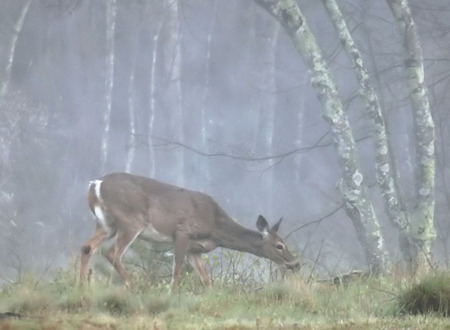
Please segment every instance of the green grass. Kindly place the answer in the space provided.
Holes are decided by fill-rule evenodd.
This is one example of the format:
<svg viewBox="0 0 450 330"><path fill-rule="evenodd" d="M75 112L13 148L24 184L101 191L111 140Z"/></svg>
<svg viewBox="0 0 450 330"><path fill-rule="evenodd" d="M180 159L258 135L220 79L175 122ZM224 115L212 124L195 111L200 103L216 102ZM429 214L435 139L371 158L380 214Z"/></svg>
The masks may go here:
<svg viewBox="0 0 450 330"><path fill-rule="evenodd" d="M386 278L370 279L360 279L343 288L321 283L306 283L300 279L291 279L259 286L252 289L240 286L217 287L207 290L191 284L170 296L166 288L160 286L130 291L119 285L97 282L89 287L81 288L72 280L59 278L47 283L18 285L5 288L0 294L0 312L15 312L23 316L19 319L0 320L0 329L384 329L450 329L450 319L442 312L448 305L449 296L439 295L441 304L436 310L429 308L423 311L406 309L408 301L418 301L418 292L446 292L450 282L450 276L442 276L414 282L403 279ZM416 289L425 286L431 290ZM411 292L416 292L415 296L411 299Z"/></svg>
<svg viewBox="0 0 450 330"><path fill-rule="evenodd" d="M446 274L442 274L438 276L426 277L421 281L402 292L399 298L399 307L402 312L416 315L419 314L429 314L433 313L442 316L446 317L450 316L450 275Z"/></svg>

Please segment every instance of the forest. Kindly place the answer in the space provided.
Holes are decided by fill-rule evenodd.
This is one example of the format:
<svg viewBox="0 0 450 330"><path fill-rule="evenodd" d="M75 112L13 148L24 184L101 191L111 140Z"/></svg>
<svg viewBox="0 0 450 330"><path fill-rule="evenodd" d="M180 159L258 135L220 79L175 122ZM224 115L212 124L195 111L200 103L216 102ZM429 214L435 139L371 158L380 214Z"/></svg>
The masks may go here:
<svg viewBox="0 0 450 330"><path fill-rule="evenodd" d="M77 267L80 248L94 231L95 221L87 202L88 183L110 172L128 172L208 194L237 222L254 230L257 217L262 213L272 224L282 217L281 236L301 260L303 277L325 279L359 270L370 275L446 271L450 266L450 115L448 111L450 75L450 5L447 0L388 0L384 1L226 0L5 0L0 3L0 281L7 285L23 283L31 272L35 278L51 278L66 267ZM229 251L216 250L209 258L229 257ZM266 281L272 276L264 270L265 262L258 276Z"/></svg>

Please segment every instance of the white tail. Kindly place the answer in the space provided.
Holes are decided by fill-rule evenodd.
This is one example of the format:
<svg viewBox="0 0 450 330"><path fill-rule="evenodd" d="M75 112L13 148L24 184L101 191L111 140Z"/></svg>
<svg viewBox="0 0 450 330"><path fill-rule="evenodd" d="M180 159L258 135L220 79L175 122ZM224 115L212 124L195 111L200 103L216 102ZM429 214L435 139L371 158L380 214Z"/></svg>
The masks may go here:
<svg viewBox="0 0 450 330"><path fill-rule="evenodd" d="M235 222L225 212L210 196L163 183L147 178L124 173L112 173L90 183L88 194L89 205L97 220L94 236L81 247L81 263L80 278L82 282L86 280L89 258L104 241L114 237L115 242L106 253L106 257L115 268L128 286L132 283L121 263L121 257L129 245L138 237L145 240L169 243L174 246L174 264L172 280L172 287L177 285L181 269L185 256L198 274L204 285L210 286L211 280L200 255L218 247L222 247L251 253L271 260L293 270L299 266L299 262L289 251L283 241L277 233L280 225L281 219L270 229L264 217L259 216L256 223L258 231L249 230Z"/></svg>

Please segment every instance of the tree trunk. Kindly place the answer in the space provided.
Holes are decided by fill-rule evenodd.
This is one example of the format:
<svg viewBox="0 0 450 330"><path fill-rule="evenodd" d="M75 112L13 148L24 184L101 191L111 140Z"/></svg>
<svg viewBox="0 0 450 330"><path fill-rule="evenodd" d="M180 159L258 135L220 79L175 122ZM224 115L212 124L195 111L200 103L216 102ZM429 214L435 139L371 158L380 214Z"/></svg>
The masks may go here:
<svg viewBox="0 0 450 330"><path fill-rule="evenodd" d="M125 168L125 172L131 173L133 163L135 159L136 149L136 118L135 95L135 81L136 65L136 61L138 50L138 39L141 31L142 25L142 19L141 17L135 37L133 41L133 54L131 63L130 68L129 83L128 88L128 102L129 124L129 133L127 147L127 154Z"/></svg>
<svg viewBox="0 0 450 330"><path fill-rule="evenodd" d="M204 84L201 99L202 103L201 114L201 145L203 150L208 151L208 134L210 134L210 125L209 121L211 117L208 111L209 106L208 103L208 98L210 91L210 77L211 55L212 44L214 28L215 27L218 10L219 0L214 0L214 10L211 19L207 40L207 46L205 63L203 83ZM205 182L204 187L208 187L211 181L211 174L210 167L207 162L205 162L204 169L204 180Z"/></svg>
<svg viewBox="0 0 450 330"><path fill-rule="evenodd" d="M339 8L335 0L323 0L338 34L342 45L343 45L355 69L357 79L360 85L360 92L366 104L366 107L372 119L375 138L376 162L377 178L383 198L388 217L395 227L400 230L400 241L408 240L409 221L398 187L397 177L394 168L394 160L387 136L385 122L381 107L376 94L369 81L369 75L363 63L362 56L357 48ZM409 244L400 244L400 248L404 256L409 255Z"/></svg>
<svg viewBox="0 0 450 330"><path fill-rule="evenodd" d="M156 172L156 163L154 146L153 140L154 126L156 111L156 66L158 61L159 43L159 39L163 23L162 20L153 38L153 47L151 64L150 77L150 89L149 93L150 97L149 105L148 134L148 144L149 166L149 176L153 178Z"/></svg>
<svg viewBox="0 0 450 330"><path fill-rule="evenodd" d="M110 123L112 104L112 99L114 83L114 71L115 49L115 35L116 13L117 9L116 4L116 0L110 0L107 2L106 25L106 57L107 55L106 69L105 104L106 106L103 113L103 122L104 128L101 143L101 172L105 171L108 155L108 146Z"/></svg>
<svg viewBox="0 0 450 330"><path fill-rule="evenodd" d="M179 13L179 5L178 0L166 0L165 5L168 11L167 32L167 39L165 45L165 73L168 77L168 85L165 93L167 105L167 110L172 114L171 118L170 129L174 138L179 142L184 143L184 118L182 96L181 78L182 74L181 45L181 37ZM177 175L175 180L177 185L184 186L184 148L177 148L174 152Z"/></svg>
<svg viewBox="0 0 450 330"><path fill-rule="evenodd" d="M9 54L7 59L7 63L4 72L4 77L1 85L0 94L0 101L4 100L5 94L7 93L10 81L12 67L14 60L14 56L16 48L18 38L21 31L28 11L31 4L32 0L28 0L23 7L15 25L12 27L13 29L11 40L11 43L9 47Z"/></svg>
<svg viewBox="0 0 450 330"><path fill-rule="evenodd" d="M431 254L432 244L435 238L434 218L435 162L434 139L435 129L428 98L427 88L424 83L424 71L422 50L414 21L411 15L408 0L387 0L400 32L405 49L405 64L407 72L407 81L411 91L412 108L415 126L416 170L416 203L414 212L411 216L411 221L409 233L414 244L411 244L411 259L417 265L425 265L428 261Z"/></svg>
<svg viewBox="0 0 450 330"><path fill-rule="evenodd" d="M134 55L134 57L131 70L129 79L128 98L129 125L129 136L127 146L128 150L127 155L125 167L125 172L131 173L132 165L135 157L136 147L136 122L135 103L134 105L135 99L135 90L134 86L135 78L135 62L136 60Z"/></svg>
<svg viewBox="0 0 450 330"><path fill-rule="evenodd" d="M316 91L324 107L324 119L330 123L334 143L337 150L343 176L338 185L345 200L346 210L354 225L359 239L363 247L366 259L372 272L377 273L383 270L385 265L385 250L378 220L363 184L363 176L360 171L358 156L355 150L355 143L348 120L345 114L343 105L338 95L336 86L313 35L309 29L297 3L293 0L254 0L278 20L291 36L295 46L311 70L313 87Z"/></svg>

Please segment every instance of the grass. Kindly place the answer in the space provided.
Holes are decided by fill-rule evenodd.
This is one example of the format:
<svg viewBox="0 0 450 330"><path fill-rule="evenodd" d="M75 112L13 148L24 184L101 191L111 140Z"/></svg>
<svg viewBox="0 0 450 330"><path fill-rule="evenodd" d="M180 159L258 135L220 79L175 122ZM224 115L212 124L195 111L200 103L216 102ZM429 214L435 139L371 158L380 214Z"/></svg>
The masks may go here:
<svg viewBox="0 0 450 330"><path fill-rule="evenodd" d="M399 306L402 312L416 315L419 314L428 314L433 313L445 317L450 316L450 275L446 274L443 274L431 277L427 277L418 283L403 291L399 298Z"/></svg>
<svg viewBox="0 0 450 330"><path fill-rule="evenodd" d="M130 291L119 285L108 285L105 281L81 289L73 280L59 278L50 282L37 285L25 284L4 288L0 295L0 312L13 312L21 315L20 319L9 318L0 321L0 329L270 329L450 329L450 322L448 310L450 275L441 275L412 283L404 279L386 278L360 279L343 288L321 283L305 283L302 279L294 278L262 285L251 290L241 286L223 286L207 290L197 286L192 291L192 283L170 296L166 288L160 286ZM407 302L436 301L425 297L439 297L437 307L431 303L422 309L409 306Z"/></svg>

